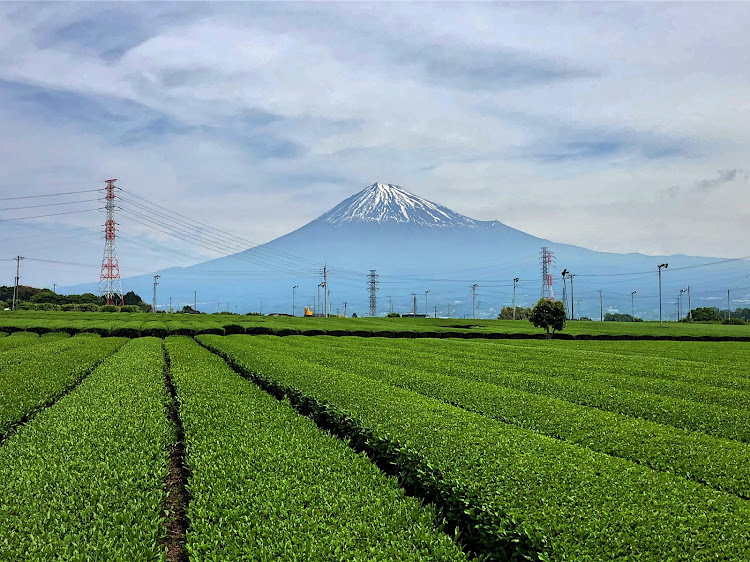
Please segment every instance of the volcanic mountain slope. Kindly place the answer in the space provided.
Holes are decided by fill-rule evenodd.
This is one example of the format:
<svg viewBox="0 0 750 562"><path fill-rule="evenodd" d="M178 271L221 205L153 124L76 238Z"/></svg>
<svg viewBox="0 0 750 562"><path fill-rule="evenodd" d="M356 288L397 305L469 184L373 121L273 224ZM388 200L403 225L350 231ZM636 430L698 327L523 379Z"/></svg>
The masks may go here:
<svg viewBox="0 0 750 562"><path fill-rule="evenodd" d="M390 184L373 183L295 231L257 247L189 267L161 270L159 293L172 296L174 302L191 303L197 290L200 310L215 311L220 303L231 303L230 309L242 312L259 310L262 301L264 311L291 312L292 287L296 286L298 312L320 294L321 272L326 263L333 313L347 300L349 311L366 312L368 299L366 277L371 268L379 274L381 303L390 295L398 312L412 311L412 293L422 295L429 290L431 313L461 315L472 316L471 285L477 283L484 317L495 317L501 307L512 304L513 278L519 278L516 305L532 306L541 295L540 250L544 245L556 253L551 269L556 297L562 296L562 269L575 273L575 298L579 313L598 318L601 311L598 289L602 289L602 310L631 312L631 291L638 291L637 315L658 319L657 264L670 261L673 268L663 273L663 288L673 313L674 295L689 284L698 290L729 282L728 275L742 276L750 272L748 262L732 263L734 274L715 268L692 268L716 258L604 253L542 239L495 221L478 221ZM145 296L151 294L152 275L124 279L123 288ZM70 287L69 292L97 289L93 285ZM424 299L418 299L418 312L423 312ZM711 305L695 300L693 306ZM379 312L385 313L387 306L380 305Z"/></svg>

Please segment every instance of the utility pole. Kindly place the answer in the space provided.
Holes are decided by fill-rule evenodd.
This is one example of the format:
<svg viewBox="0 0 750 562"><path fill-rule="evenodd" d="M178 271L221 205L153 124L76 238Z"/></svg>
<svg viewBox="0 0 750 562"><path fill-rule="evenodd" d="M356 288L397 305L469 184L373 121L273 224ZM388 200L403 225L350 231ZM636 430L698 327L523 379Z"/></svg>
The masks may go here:
<svg viewBox="0 0 750 562"><path fill-rule="evenodd" d="M105 196L107 217L105 223L105 244L100 273L99 288L99 295L105 297L107 305L115 304L121 307L124 303L118 259L115 247L117 224L114 217L116 206L115 201L116 197L115 192L116 187L114 183L116 179L105 180Z"/></svg>
<svg viewBox="0 0 750 562"><path fill-rule="evenodd" d="M294 285L292 289L293 289L293 293L292 314L293 318L295 315L295 302L296 290L298 287L298 285Z"/></svg>
<svg viewBox="0 0 750 562"><path fill-rule="evenodd" d="M347 317L347 308L348 302L346 301L344 301L344 317Z"/></svg>
<svg viewBox="0 0 750 562"><path fill-rule="evenodd" d="M56 293L56 285L57 284L53 283L53 293Z"/></svg>
<svg viewBox="0 0 750 562"><path fill-rule="evenodd" d="M197 311L197 290L194 290L194 308L193 306L194 311Z"/></svg>
<svg viewBox="0 0 750 562"><path fill-rule="evenodd" d="M20 299L19 289L20 271L20 262L25 258L21 256L16 256L18 257L14 258L17 262L17 273L15 279L15 283L13 297L12 310L17 310L18 302Z"/></svg>
<svg viewBox="0 0 750 562"><path fill-rule="evenodd" d="M519 281L519 277L515 277L513 280L513 299L512 303L513 309L513 320L517 319L516 318L516 285Z"/></svg>
<svg viewBox="0 0 750 562"><path fill-rule="evenodd" d="M323 294L324 298L323 307L323 316L328 317L328 296L327 273L327 264L324 263L324 267L322 271L323 281L320 285L324 289Z"/></svg>
<svg viewBox="0 0 750 562"><path fill-rule="evenodd" d="M730 294L730 289L728 289L727 292L728 312L728 321L732 322L731 321L731 313Z"/></svg>
<svg viewBox="0 0 750 562"><path fill-rule="evenodd" d="M392 313L393 313L393 309L392 296L388 295L387 297L389 301L389 312Z"/></svg>
<svg viewBox="0 0 750 562"><path fill-rule="evenodd" d="M169 300L169 312L171 313L173 312L172 307L172 298L170 295Z"/></svg>
<svg viewBox="0 0 750 562"><path fill-rule="evenodd" d="M378 290L377 284L378 284L377 278L379 277L376 273L376 269L371 269L368 278L369 306L369 312L371 317L377 316L377 298L376 294Z"/></svg>
<svg viewBox="0 0 750 562"><path fill-rule="evenodd" d="M428 316L428 294L431 291L427 290L425 292L425 315Z"/></svg>
<svg viewBox="0 0 750 562"><path fill-rule="evenodd" d="M568 269L564 269L562 272L563 284L563 295L562 293L563 298L565 313L566 318L567 318L568 306L567 298L566 281L566 277L568 273Z"/></svg>
<svg viewBox="0 0 750 562"><path fill-rule="evenodd" d="M576 275L569 273L568 276L570 280L571 288L571 320L575 320L574 309L574 297L573 280Z"/></svg>
<svg viewBox="0 0 750 562"><path fill-rule="evenodd" d="M659 292L659 306L660 312L659 316L660 320L660 328L662 325L662 295L661 276L661 272L662 268L668 268L668 263L658 265Z"/></svg>
<svg viewBox="0 0 750 562"><path fill-rule="evenodd" d="M434 310L434 317L436 320L437 316L437 308L435 305Z"/></svg>
<svg viewBox="0 0 750 562"><path fill-rule="evenodd" d="M679 304L679 309L678 320L679 322L682 318L682 311L681 313L682 307L682 294L686 292L686 289L680 289Z"/></svg>
<svg viewBox="0 0 750 562"><path fill-rule="evenodd" d="M481 311L480 313L481 300L480 300L478 301L477 302L477 315L481 320Z"/></svg>
<svg viewBox="0 0 750 562"><path fill-rule="evenodd" d="M478 286L476 283L471 286L472 292L472 318L476 320L476 308L475 304L476 296L476 290Z"/></svg>
<svg viewBox="0 0 750 562"><path fill-rule="evenodd" d="M416 293L412 293L413 301L413 308L412 312L413 316L416 316L417 304L417 302Z"/></svg>
<svg viewBox="0 0 750 562"><path fill-rule="evenodd" d="M331 290L327 289L327 303L328 309L326 313L326 317L328 317L330 314L331 306L330 291Z"/></svg>
<svg viewBox="0 0 750 562"><path fill-rule="evenodd" d="M634 315L634 295L638 292L636 291L632 291L631 294L631 321L634 321L635 316Z"/></svg>
<svg viewBox="0 0 750 562"><path fill-rule="evenodd" d="M600 321L603 321L603 304L602 289L598 290L600 297Z"/></svg>
<svg viewBox="0 0 750 562"><path fill-rule="evenodd" d="M159 285L158 280L160 277L160 275L154 275L153 292L153 296L152 309L153 313L157 313L157 291L156 287Z"/></svg>
<svg viewBox="0 0 750 562"><path fill-rule="evenodd" d="M314 308L314 312L315 316L318 316L319 314L317 310L316 306L320 304L320 288L325 284L322 282L318 284L317 299L317 304Z"/></svg>
<svg viewBox="0 0 750 562"><path fill-rule="evenodd" d="M691 301L690 288L689 284L687 288L688 296L688 300L689 312L688 316L689 318L689 322L692 322L692 312Z"/></svg>

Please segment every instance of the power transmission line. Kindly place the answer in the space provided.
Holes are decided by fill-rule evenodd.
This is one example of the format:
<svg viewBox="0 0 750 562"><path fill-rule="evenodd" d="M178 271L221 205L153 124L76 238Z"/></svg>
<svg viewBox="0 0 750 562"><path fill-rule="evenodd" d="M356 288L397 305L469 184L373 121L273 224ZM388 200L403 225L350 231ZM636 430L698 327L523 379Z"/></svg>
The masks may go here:
<svg viewBox="0 0 750 562"><path fill-rule="evenodd" d="M94 192L98 192L102 190L98 189L90 189L88 190L81 190L77 191L63 192L48 194L43 194L26 196L22 196L8 197L0 198L0 201L15 200L28 199L61 196L75 194Z"/></svg>

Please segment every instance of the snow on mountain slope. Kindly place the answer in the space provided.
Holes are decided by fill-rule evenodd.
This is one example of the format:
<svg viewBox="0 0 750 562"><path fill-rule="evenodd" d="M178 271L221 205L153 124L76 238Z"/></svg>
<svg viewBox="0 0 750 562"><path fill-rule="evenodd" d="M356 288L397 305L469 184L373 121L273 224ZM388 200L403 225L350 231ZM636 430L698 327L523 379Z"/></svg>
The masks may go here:
<svg viewBox="0 0 750 562"><path fill-rule="evenodd" d="M478 227L478 221L454 212L447 208L415 195L396 185L375 183L345 200L317 219L325 222L334 227L356 222L367 223L407 223L418 226L441 227Z"/></svg>

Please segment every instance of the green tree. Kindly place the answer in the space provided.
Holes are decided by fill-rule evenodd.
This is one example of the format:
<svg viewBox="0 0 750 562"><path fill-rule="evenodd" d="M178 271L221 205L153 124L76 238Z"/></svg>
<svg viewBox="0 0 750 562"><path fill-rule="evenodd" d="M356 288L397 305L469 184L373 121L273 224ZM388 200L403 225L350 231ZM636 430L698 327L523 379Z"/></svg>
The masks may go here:
<svg viewBox="0 0 750 562"><path fill-rule="evenodd" d="M537 327L545 328L547 339L551 338L550 329L553 335L556 331L561 331L565 325L566 315L564 306L562 301L551 301L541 298L533 308L529 320Z"/></svg>
<svg viewBox="0 0 750 562"><path fill-rule="evenodd" d="M704 321L720 321L721 317L717 308L705 307L700 307L692 310L692 319L699 322Z"/></svg>
<svg viewBox="0 0 750 562"><path fill-rule="evenodd" d="M531 308L525 308L516 306L516 310L515 319L518 320L528 319L530 317L532 310ZM506 306L501 308L501 312L498 316L498 319L503 320L513 320L513 306Z"/></svg>
<svg viewBox="0 0 750 562"><path fill-rule="evenodd" d="M138 305L142 302L142 298L133 291L130 291L123 296L124 305Z"/></svg>

